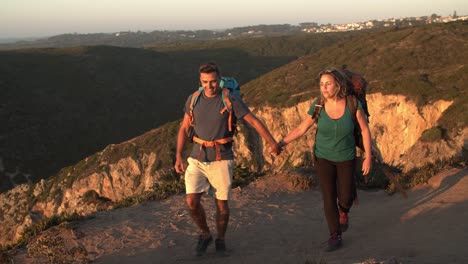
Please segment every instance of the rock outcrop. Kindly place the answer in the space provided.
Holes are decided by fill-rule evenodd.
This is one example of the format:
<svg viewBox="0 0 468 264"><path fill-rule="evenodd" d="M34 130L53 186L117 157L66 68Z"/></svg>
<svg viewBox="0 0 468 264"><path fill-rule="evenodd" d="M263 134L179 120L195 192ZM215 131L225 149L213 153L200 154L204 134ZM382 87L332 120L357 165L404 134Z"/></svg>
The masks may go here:
<svg viewBox="0 0 468 264"><path fill-rule="evenodd" d="M463 129L459 131L452 131L450 139L429 143L420 142L420 139L424 131L436 126L443 113L453 102L440 100L420 108L413 102L407 100L405 96L399 95L383 95L379 93L368 95L369 111L371 115L369 124L373 141L373 151L380 156L384 162L392 166L400 168L406 172L416 167L420 167L433 162L437 159L446 159L460 154L467 138L468 129ZM244 164L254 165L253 161L248 162L250 157L256 157L256 154L251 150L258 151L260 145L263 152L263 161L256 158L258 163L269 168L273 168L286 162L293 166L298 166L309 163L310 155L315 135L315 127L313 127L301 138L287 146L286 154L274 159L268 152L268 147L250 141L259 140L259 138L253 138L249 141L246 137L247 133L243 133L236 145L236 152L238 160L242 160ZM274 135L278 139L286 135L305 118L313 99L299 104L294 107L284 109L268 108L258 109L255 113L270 129Z"/></svg>

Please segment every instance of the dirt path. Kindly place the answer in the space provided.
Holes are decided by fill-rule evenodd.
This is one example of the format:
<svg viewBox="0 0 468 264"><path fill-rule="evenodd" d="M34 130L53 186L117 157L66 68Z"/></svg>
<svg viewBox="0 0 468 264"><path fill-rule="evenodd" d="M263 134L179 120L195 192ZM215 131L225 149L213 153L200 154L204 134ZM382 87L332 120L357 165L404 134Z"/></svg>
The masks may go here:
<svg viewBox="0 0 468 264"><path fill-rule="evenodd" d="M468 191L468 169L449 169L432 178L429 183L410 191L407 199L397 194L389 196L382 191L372 192L359 192L360 202L350 213L350 229L343 235L344 248L332 253L326 253L322 250L326 245L327 229L323 214L320 192L316 187L306 191L296 191L290 186L285 186L281 176L269 176L244 189L236 189L231 204L231 218L227 237L228 257L216 257L213 245L205 257L194 257L196 230L185 208L183 195L179 195L160 202L148 202L134 207L96 214L94 218L71 225L63 225L47 231L50 237L62 237L68 248L80 248L88 253L82 257L100 263L318 263L468 263ZM15 256L15 263L42 263L46 258L28 258L22 250ZM213 232L214 206L211 198L205 197L203 201ZM76 260L78 255L70 251L63 251L61 255L74 254Z"/></svg>

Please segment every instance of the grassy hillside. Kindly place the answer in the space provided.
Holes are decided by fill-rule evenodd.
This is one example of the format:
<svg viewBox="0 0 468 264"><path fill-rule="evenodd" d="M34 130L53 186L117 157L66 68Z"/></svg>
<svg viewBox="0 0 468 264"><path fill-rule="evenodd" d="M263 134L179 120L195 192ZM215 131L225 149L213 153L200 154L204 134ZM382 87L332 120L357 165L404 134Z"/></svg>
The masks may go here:
<svg viewBox="0 0 468 264"><path fill-rule="evenodd" d="M426 104L439 99L456 101L442 117L441 124L445 129L452 129L456 127L465 127L468 123L468 90L466 86L468 81L468 22L457 22L455 23L441 24L402 29L393 29L376 33L367 33L351 41L341 43L325 48L314 54L303 57L287 65L277 69L245 85L243 90L245 100L252 105L290 106L311 98L319 93L317 74L323 69L331 66L340 67L344 65L349 69L362 72L370 83L368 93L399 94L406 95L420 105Z"/></svg>
<svg viewBox="0 0 468 264"><path fill-rule="evenodd" d="M10 172L21 171L32 174L35 180L52 175L61 168L73 164L110 144L124 141L181 116L182 104L189 93L197 87L197 67L200 63L212 60L218 62L226 76L236 76L243 85L242 90L246 102L253 106L265 105L284 106L296 104L318 94L317 73L325 67L346 65L351 69L363 73L370 82L369 93L380 92L387 94L403 94L422 105L438 99L455 100L439 123L444 130L467 126L468 120L468 99L466 85L468 78L466 63L468 59L468 26L466 22L458 22L376 32L365 32L349 34L300 35L283 37L189 43L175 43L143 49L122 48L102 46L59 49L36 49L0 52L0 121L0 153L5 169L0 172L2 179ZM12 187L1 180L0 191ZM15 178L16 182L24 181L24 175L20 173ZM167 142L171 138L161 138L159 144Z"/></svg>
<svg viewBox="0 0 468 264"><path fill-rule="evenodd" d="M467 102L466 86L463 81L467 79L465 61L467 51L459 52L457 56L453 55L448 59L441 58L452 53L439 55L438 51L446 52L444 47L452 48L460 44L467 45L467 24L461 23L444 25L429 26L400 30L389 30L382 32L370 33L345 43L339 44L325 48L314 54L302 57L287 65L278 68L244 85L242 89L244 99L252 106L269 105L273 107L291 105L307 100L318 94L316 74L322 69L331 65L341 66L345 64L351 69L355 69L364 73L370 82L369 93L380 92L387 94L403 94L414 100L424 103L440 99L456 101L447 111L452 113L443 116L441 125L446 129L452 129L458 127L467 127ZM101 154L106 160L113 161L129 156L140 157L156 149L165 154L156 163L158 169L171 167L173 158L175 154L175 138L178 122L171 122L132 141L107 149ZM83 164L91 164L91 169L99 167L100 162L89 163L83 161L74 166L73 170L80 171L75 174L82 176ZM379 47L379 53L368 55L369 50L373 50L374 46L368 46L372 43L377 43L375 48ZM414 57L403 56L397 60L398 52L402 52L398 47ZM424 89L418 89L419 85L426 83L428 78L432 82ZM65 168L58 174L61 178L69 174ZM419 36L426 36L433 41L428 43ZM392 63L386 63L389 58L396 58ZM435 61L426 58L433 58L439 61L440 65ZM444 41L444 45L436 44ZM452 40L447 42L449 35ZM368 49L358 49L362 46ZM393 82L393 87L387 84ZM404 66L409 70L403 71ZM398 67L392 66L399 63Z"/></svg>
<svg viewBox="0 0 468 264"><path fill-rule="evenodd" d="M355 32L326 33L320 34L310 34L302 33L290 36L267 37L248 39L235 39L227 41L210 41L188 42L174 42L161 44L150 48L162 52L179 52L180 50L191 51L215 49L239 49L252 56L273 57L282 57L287 56L298 57L313 53L324 47L335 43L339 40L344 40L364 34L363 32Z"/></svg>
<svg viewBox="0 0 468 264"><path fill-rule="evenodd" d="M197 69L200 63L212 60L218 62L226 75L235 77L243 84L295 59L330 44L349 38L354 34L325 34L315 35L205 42L187 45L177 44L144 49L98 46L57 49L35 49L8 51L0 51L0 157L5 168L0 170L0 191L12 187L5 180L6 174L18 171L31 174L34 180L49 176L61 168L77 162L112 143L118 143L141 134L155 127L181 117L183 104L188 95L197 88ZM25 182L25 174L19 173L14 176L15 183Z"/></svg>

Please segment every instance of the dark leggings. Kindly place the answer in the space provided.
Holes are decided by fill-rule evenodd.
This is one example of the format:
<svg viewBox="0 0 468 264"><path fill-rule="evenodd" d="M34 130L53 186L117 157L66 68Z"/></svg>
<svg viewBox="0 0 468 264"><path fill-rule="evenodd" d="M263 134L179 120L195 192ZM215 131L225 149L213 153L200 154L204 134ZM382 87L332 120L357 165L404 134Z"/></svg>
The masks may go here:
<svg viewBox="0 0 468 264"><path fill-rule="evenodd" d="M324 159L317 158L316 167L322 193L324 205L324 210L330 233L331 234L336 232L340 234L338 206L339 206L341 210L348 213L356 196L356 188L354 174L355 166L356 162L355 159L341 162L335 162Z"/></svg>

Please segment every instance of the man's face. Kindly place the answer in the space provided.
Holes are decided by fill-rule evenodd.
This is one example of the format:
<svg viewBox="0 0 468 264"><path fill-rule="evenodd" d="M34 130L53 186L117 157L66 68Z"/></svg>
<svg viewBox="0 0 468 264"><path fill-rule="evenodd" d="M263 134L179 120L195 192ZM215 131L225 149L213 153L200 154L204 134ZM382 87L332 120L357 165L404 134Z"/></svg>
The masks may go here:
<svg viewBox="0 0 468 264"><path fill-rule="evenodd" d="M219 84L220 79L219 81L217 74L214 72L210 73L200 73L200 83L204 90L205 96L210 97L212 97L216 95L219 89L218 90Z"/></svg>

